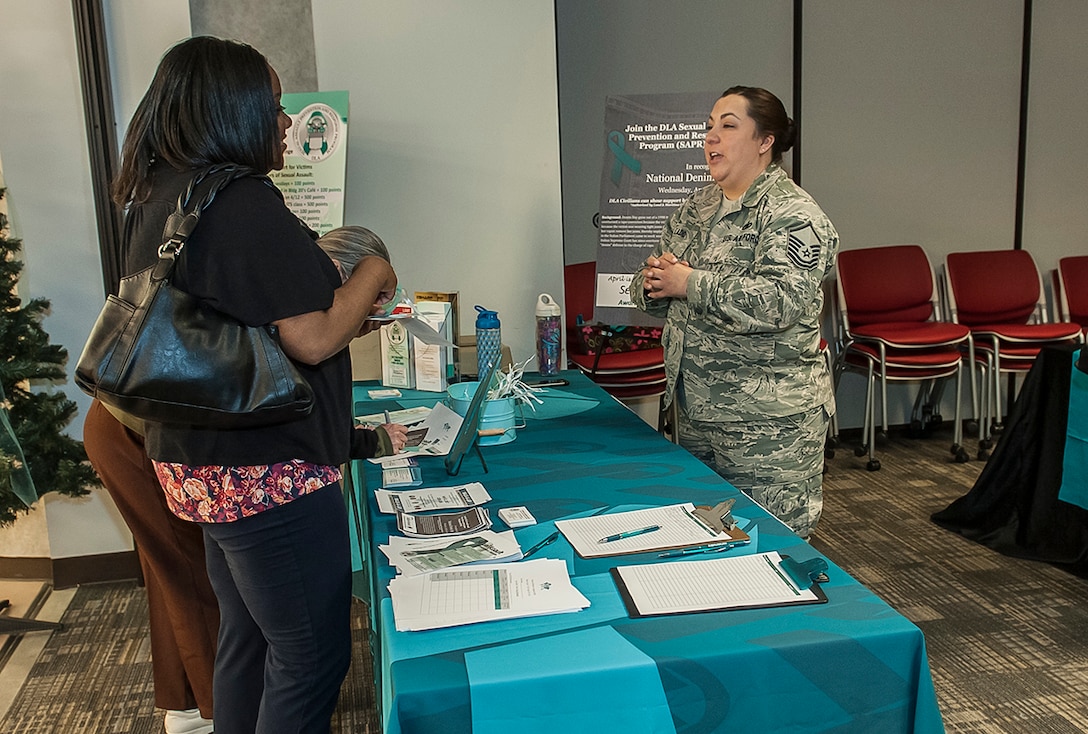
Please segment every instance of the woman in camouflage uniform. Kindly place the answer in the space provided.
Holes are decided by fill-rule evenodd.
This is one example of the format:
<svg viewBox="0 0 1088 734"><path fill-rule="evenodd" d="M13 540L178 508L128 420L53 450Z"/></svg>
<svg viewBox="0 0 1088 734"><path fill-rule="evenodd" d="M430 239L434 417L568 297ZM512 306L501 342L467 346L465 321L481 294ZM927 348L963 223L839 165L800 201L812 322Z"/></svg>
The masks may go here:
<svg viewBox="0 0 1088 734"><path fill-rule="evenodd" d="M678 402L679 443L805 538L813 532L822 510L822 468L824 436L834 408L833 383L819 348L822 282L833 266L839 240L833 225L808 193L792 182L780 165L782 154L793 146L794 127L779 99L764 89L733 86L717 100L708 119L704 147L707 169L714 183L694 192L667 221L660 241L630 285L632 300L642 311L666 319L663 334L669 399Z"/></svg>

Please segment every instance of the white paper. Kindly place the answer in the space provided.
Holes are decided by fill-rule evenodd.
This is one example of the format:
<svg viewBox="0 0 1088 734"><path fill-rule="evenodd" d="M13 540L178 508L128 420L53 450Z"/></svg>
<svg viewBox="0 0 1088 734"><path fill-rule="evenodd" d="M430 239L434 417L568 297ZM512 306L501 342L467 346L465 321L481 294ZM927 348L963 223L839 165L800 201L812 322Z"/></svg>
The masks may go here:
<svg viewBox="0 0 1088 734"><path fill-rule="evenodd" d="M727 540L729 536L718 533L691 515L694 508L692 502L619 513L599 515L556 521L556 526L582 558L589 558L668 549L704 544L721 540ZM660 530L601 544L601 538L654 525L660 526Z"/></svg>
<svg viewBox="0 0 1088 734"><path fill-rule="evenodd" d="M399 573L413 575L453 566L514 561L522 558L521 548L512 531L497 533L489 530L457 538L415 539L398 536L390 536L388 544L379 547Z"/></svg>
<svg viewBox="0 0 1088 734"><path fill-rule="evenodd" d="M413 576L397 576L389 582L396 629L402 631L434 629L484 621L577 611L590 606L590 602L571 585L565 561L554 559L539 559L510 564L490 564L449 569Z"/></svg>
<svg viewBox="0 0 1088 734"><path fill-rule="evenodd" d="M616 568L636 609L644 616L702 611L795 604L820 599L811 589L800 590L779 567L781 556L776 552L745 556L625 566Z"/></svg>
<svg viewBox="0 0 1088 734"><path fill-rule="evenodd" d="M450 452L459 429L463 421L462 417L447 406L440 402L435 405L425 420L418 424L417 429L427 428L426 436L418 446L406 448L394 456L397 458L414 455L445 456ZM381 465L395 457L384 457L376 459L368 460Z"/></svg>
<svg viewBox="0 0 1088 734"><path fill-rule="evenodd" d="M407 426L411 426L427 419L432 411L432 407L418 406L401 410L389 411L388 418L385 413L374 413L356 417L355 421L357 425L379 426L387 422Z"/></svg>
<svg viewBox="0 0 1088 734"><path fill-rule="evenodd" d="M404 491L375 490L375 495L380 513L395 514L399 512L419 513L471 507L481 505L491 500L491 496L480 482L473 482L447 487L415 489Z"/></svg>

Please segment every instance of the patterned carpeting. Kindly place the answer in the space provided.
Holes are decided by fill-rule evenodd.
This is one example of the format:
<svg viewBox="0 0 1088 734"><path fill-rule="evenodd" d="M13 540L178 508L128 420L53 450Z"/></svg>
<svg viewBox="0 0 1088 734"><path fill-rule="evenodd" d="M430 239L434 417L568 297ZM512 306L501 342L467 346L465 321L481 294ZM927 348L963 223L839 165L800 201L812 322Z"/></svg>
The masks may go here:
<svg viewBox="0 0 1088 734"><path fill-rule="evenodd" d="M868 473L849 445L839 449L825 476L825 512L813 544L919 626L925 632L938 700L949 734L1075 734L1088 728L1088 581L1047 565L1005 557L935 526L928 517L971 489L982 464L952 464L947 437L942 433L920 441L893 436L880 451L882 471ZM53 634L0 727L5 734L161 732L161 713L153 710L144 590L129 583L80 587L65 616L66 630ZM337 734L377 732L364 605L356 603L355 656L332 730Z"/></svg>
<svg viewBox="0 0 1088 734"><path fill-rule="evenodd" d="M928 517L971 489L983 465L976 461L961 465L950 461L950 431L918 441L893 435L888 446L880 448L881 471L868 473L849 445L838 451L825 476L825 510L812 544L914 622L924 631L939 704L948 733L1011 734L1076 733L1088 730L1088 582L1050 565L1006 557L934 525Z"/></svg>
<svg viewBox="0 0 1088 734"><path fill-rule="evenodd" d="M0 725L3 734L159 734L163 731L161 711L154 710L146 595L135 583L107 583L80 587L62 618L66 629L53 634ZM372 666L366 634L367 616L366 606L356 600L353 606L353 658L332 725L332 734L366 734L379 731L372 679Z"/></svg>

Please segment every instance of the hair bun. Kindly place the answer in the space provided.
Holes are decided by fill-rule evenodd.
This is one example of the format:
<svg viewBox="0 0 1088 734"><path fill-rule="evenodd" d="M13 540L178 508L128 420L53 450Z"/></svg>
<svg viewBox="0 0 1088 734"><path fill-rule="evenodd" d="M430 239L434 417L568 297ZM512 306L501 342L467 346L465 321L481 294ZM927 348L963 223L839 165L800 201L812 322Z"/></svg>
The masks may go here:
<svg viewBox="0 0 1088 734"><path fill-rule="evenodd" d="M796 139L796 124L792 118L787 118L786 128L783 140L779 141L778 150L784 153L790 150L793 146Z"/></svg>

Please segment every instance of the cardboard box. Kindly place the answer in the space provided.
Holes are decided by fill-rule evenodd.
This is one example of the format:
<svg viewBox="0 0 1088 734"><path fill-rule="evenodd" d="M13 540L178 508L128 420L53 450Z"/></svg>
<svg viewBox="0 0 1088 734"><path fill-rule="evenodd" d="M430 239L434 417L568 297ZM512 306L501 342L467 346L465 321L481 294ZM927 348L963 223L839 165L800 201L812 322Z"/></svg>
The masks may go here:
<svg viewBox="0 0 1088 734"><path fill-rule="evenodd" d="M475 335L462 336L458 341L457 359L459 363L458 372L460 377L469 376L468 379L476 379L478 366ZM501 348L500 369L508 372L513 363L511 348L507 345L503 344Z"/></svg>
<svg viewBox="0 0 1088 734"><path fill-rule="evenodd" d="M382 384L386 386L409 389L414 389L415 383L414 356L412 347L413 339L411 335L402 324L395 320L381 327Z"/></svg>

